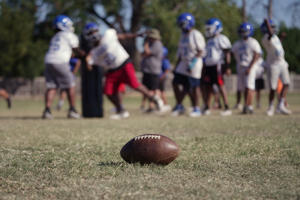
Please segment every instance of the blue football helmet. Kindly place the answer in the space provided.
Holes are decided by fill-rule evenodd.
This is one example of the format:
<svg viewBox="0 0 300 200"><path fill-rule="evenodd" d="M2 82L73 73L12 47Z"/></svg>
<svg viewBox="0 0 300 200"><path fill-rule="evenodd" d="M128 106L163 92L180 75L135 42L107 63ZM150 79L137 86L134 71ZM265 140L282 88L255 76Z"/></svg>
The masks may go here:
<svg viewBox="0 0 300 200"><path fill-rule="evenodd" d="M86 40L93 42L99 41L101 38L101 36L99 32L99 26L95 23L91 22L86 24L83 30L83 35Z"/></svg>
<svg viewBox="0 0 300 200"><path fill-rule="evenodd" d="M263 34L269 33L268 32L268 28L266 23L265 22L265 21L261 24L260 29ZM268 20L271 27L271 28L275 29L273 30L275 31L276 26L274 22L272 22L274 21L270 19Z"/></svg>
<svg viewBox="0 0 300 200"><path fill-rule="evenodd" d="M195 19L193 15L189 13L182 13L177 19L177 25L183 30L181 31L187 32L195 26Z"/></svg>
<svg viewBox="0 0 300 200"><path fill-rule="evenodd" d="M210 18L212 19L207 20L205 26L205 33L206 37L212 37L222 32L223 28L222 23L219 19L215 18Z"/></svg>
<svg viewBox="0 0 300 200"><path fill-rule="evenodd" d="M241 24L238 29L238 34L242 37L248 37L252 36L254 32L254 28L253 25L247 22L245 22Z"/></svg>
<svg viewBox="0 0 300 200"><path fill-rule="evenodd" d="M56 29L63 31L75 32L74 31L73 23L72 21L68 16L64 15L58 15L54 20L54 22L53 22Z"/></svg>

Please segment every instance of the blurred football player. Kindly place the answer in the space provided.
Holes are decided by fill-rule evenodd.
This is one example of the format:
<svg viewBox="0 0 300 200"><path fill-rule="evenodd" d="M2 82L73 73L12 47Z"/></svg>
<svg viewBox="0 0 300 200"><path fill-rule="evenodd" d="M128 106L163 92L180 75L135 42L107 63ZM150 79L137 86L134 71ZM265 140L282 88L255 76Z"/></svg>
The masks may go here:
<svg viewBox="0 0 300 200"><path fill-rule="evenodd" d="M58 15L54 21L54 27L56 32L51 40L50 45L45 57L45 63L46 67L45 69L46 85L47 89L45 95L45 109L41 118L48 119L52 118L51 110L50 110L57 88L62 90L66 90L69 103L70 107L69 106L68 117L71 118L80 118L79 114L75 108L75 84L72 72L70 71L70 67L69 62L73 51L76 55L81 53L78 47L79 43L78 37L74 33L74 29L72 20L68 16L64 15Z"/></svg>
<svg viewBox="0 0 300 200"><path fill-rule="evenodd" d="M171 68L171 64L169 59L168 58L168 49L165 47L163 47L163 58L161 67L161 71L160 78L159 87L161 95L161 97L163 101L165 106L169 107L166 96L165 91L165 86L168 74L169 74Z"/></svg>
<svg viewBox="0 0 300 200"><path fill-rule="evenodd" d="M177 19L177 26L181 29L182 33L179 42L177 52L177 60L176 65L174 71L174 78L172 83L174 92L175 94L176 104L172 112L172 116L177 116L186 112L182 103L185 96L189 94L191 101L192 106L192 110L189 115L192 117L197 117L201 116L201 111L199 106L200 90L200 82L203 64L202 60L204 55L205 47L205 41L203 36L200 31L194 29L195 23L195 19L193 15L189 13L182 13Z"/></svg>
<svg viewBox="0 0 300 200"><path fill-rule="evenodd" d="M10 96L6 90L2 88L0 88L0 96L1 96L6 100L8 109L10 109L12 105L11 101L11 97Z"/></svg>
<svg viewBox="0 0 300 200"><path fill-rule="evenodd" d="M158 109L162 111L163 101L157 96L150 94L148 90L143 85L139 83L136 77L135 72L134 66L130 60L129 55L126 51L121 44L119 40L122 40L139 36L139 34L129 33L117 34L116 29L108 28L102 36L95 48L91 50L90 54L86 57L88 68L94 65L103 67L106 72L107 70L105 83L104 88L104 92L116 108L117 112L109 117L112 119L123 119L129 117L129 112L122 107L120 97L120 93L119 89L120 85L125 83L137 91L143 94L150 100L156 103Z"/></svg>
<svg viewBox="0 0 300 200"><path fill-rule="evenodd" d="M159 80L161 71L161 66L163 55L163 45L161 41L161 38L159 30L155 29L149 29L151 30L147 31L147 35L144 41L144 50L142 54L141 70L143 73L142 84L148 89L151 94L159 95L160 96L159 84ZM155 111L154 106L155 106L153 102L149 102L149 106L147 110L145 111L148 113ZM146 99L147 99L145 95L144 94L141 107L144 106Z"/></svg>
<svg viewBox="0 0 300 200"><path fill-rule="evenodd" d="M253 109L252 103L255 87L255 83L256 71L258 67L258 61L261 57L262 53L262 50L257 40L252 37L254 30L252 24L244 22L240 25L238 29L238 33L241 39L235 42L232 48L232 51L236 60L238 69L238 90L244 93L244 103L243 114L253 114Z"/></svg>
<svg viewBox="0 0 300 200"><path fill-rule="evenodd" d="M288 64L284 57L284 50L282 46L281 42L277 35L275 34L275 30L276 26L272 20L265 19L261 26L261 30L264 35L262 39L262 43L267 53L266 63L268 71L268 77L270 86L269 101L269 107L267 111L268 116L274 116L274 103L275 93L277 88L278 80L280 77L283 84L283 88L281 91L276 111L283 114L291 114L291 111L286 108L285 103L285 99L287 95L288 89L290 82L290 78L288 68Z"/></svg>
<svg viewBox="0 0 300 200"><path fill-rule="evenodd" d="M207 20L205 27L205 35L208 39L206 45L206 55L204 59L204 65L202 77L203 86L204 90L203 94L205 106L203 114L209 114L210 112L211 97L213 93L213 87L214 83L218 88L219 93L220 92L225 108L225 110L221 112L221 116L227 116L232 114L230 108L229 110L227 93L224 85L223 72L225 72L228 76L231 72L229 66L231 59L230 48L231 50L231 43L229 39L225 35L221 34L223 28L222 23L219 19L215 18L210 18L212 19Z"/></svg>

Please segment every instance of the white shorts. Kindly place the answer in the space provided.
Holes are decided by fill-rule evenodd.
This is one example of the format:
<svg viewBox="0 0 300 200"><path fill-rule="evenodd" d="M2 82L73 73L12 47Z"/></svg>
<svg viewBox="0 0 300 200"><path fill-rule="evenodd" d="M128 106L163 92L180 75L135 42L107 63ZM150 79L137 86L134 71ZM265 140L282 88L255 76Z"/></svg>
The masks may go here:
<svg viewBox="0 0 300 200"><path fill-rule="evenodd" d="M276 90L278 85L278 79L280 78L283 84L285 85L289 85L290 83L290 78L288 68L288 63L285 61L280 61L275 63L274 63L269 66L268 67L268 78L270 87L272 90Z"/></svg>
<svg viewBox="0 0 300 200"><path fill-rule="evenodd" d="M249 74L247 76L246 73L247 67L239 67L238 74L238 81L237 79L238 86L237 84L238 91L243 91L247 88L253 90L255 90L255 86L256 72L258 67L257 66L253 66L251 69Z"/></svg>
<svg viewBox="0 0 300 200"><path fill-rule="evenodd" d="M258 66L256 72L256 79L260 79L263 78L264 71L264 67L262 66Z"/></svg>

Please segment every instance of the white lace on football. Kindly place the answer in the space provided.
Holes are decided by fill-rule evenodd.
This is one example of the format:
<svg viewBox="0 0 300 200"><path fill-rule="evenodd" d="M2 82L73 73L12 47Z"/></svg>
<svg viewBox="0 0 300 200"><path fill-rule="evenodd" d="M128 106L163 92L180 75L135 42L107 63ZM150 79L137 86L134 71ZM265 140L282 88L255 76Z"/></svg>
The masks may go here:
<svg viewBox="0 0 300 200"><path fill-rule="evenodd" d="M159 140L161 136L157 135L140 135L142 136L138 136L134 138L134 140L138 140L149 139L158 139Z"/></svg>

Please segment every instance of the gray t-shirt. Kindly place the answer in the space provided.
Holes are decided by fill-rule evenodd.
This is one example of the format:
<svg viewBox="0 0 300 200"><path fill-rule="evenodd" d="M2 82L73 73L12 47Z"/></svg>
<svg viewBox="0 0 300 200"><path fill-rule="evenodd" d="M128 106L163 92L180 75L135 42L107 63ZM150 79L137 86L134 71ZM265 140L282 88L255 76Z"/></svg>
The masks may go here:
<svg viewBox="0 0 300 200"><path fill-rule="evenodd" d="M146 73L159 75L161 72L162 61L163 55L163 46L161 41L159 40L155 40L154 42L149 44L151 55L143 58L141 65L141 68L142 72Z"/></svg>

